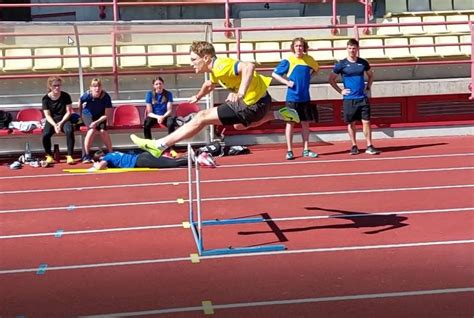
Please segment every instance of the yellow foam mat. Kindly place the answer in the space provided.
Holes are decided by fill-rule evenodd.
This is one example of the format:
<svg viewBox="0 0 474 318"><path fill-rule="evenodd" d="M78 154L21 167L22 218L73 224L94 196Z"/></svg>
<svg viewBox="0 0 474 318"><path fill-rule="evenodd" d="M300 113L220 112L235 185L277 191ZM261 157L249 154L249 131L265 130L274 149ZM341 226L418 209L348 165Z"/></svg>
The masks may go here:
<svg viewBox="0 0 474 318"><path fill-rule="evenodd" d="M112 173L133 172L143 172L156 171L160 169L156 168L110 168L103 170L93 170L81 168L78 168L74 169L63 169L63 172L74 173Z"/></svg>

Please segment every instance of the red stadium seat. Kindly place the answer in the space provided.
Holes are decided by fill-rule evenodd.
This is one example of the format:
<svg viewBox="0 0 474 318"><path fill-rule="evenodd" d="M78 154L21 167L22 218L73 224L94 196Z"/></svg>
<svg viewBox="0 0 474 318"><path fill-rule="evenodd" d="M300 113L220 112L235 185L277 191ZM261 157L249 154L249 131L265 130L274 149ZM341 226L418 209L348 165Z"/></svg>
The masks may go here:
<svg viewBox="0 0 474 318"><path fill-rule="evenodd" d="M28 108L26 109L21 109L17 114L16 121L40 121L43 117L43 113L41 110L34 108Z"/></svg>
<svg viewBox="0 0 474 318"><path fill-rule="evenodd" d="M176 115L176 116L181 117L185 117L190 114L199 112L201 110L199 106L197 104L184 102L185 103L182 103L177 106Z"/></svg>
<svg viewBox="0 0 474 318"><path fill-rule="evenodd" d="M113 119L113 128L137 128L141 127L141 121L139 111L137 107L133 105L122 105L114 108Z"/></svg>
<svg viewBox="0 0 474 318"><path fill-rule="evenodd" d="M31 121L35 121L40 122L43 118L43 113L40 109L34 108L25 108L27 109L22 109L18 112L16 117L16 121L24 121L22 122ZM31 131L25 132L15 129L13 130L12 134L16 135L27 134L39 134L43 131L42 130L41 128L36 128Z"/></svg>

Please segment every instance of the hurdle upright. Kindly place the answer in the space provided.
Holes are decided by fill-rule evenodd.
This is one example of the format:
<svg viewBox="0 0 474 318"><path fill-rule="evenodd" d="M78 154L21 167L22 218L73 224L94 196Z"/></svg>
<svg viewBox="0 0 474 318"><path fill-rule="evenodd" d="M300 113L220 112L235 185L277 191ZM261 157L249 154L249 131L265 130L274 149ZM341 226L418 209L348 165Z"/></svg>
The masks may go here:
<svg viewBox="0 0 474 318"><path fill-rule="evenodd" d="M224 219L202 220L201 209L200 176L200 168L198 163L194 164L194 170L192 166L194 156L194 152L189 143L188 144L187 150L188 152L188 188L189 218L189 222L199 255L204 256L227 254L254 253L273 251L281 251L286 249L286 246L281 244L277 244L261 246L243 247L231 247L212 249L205 249L203 241L203 232L202 230L204 226L211 226L235 224L254 223L267 222L263 217L250 217L235 219ZM196 196L194 199L194 193Z"/></svg>

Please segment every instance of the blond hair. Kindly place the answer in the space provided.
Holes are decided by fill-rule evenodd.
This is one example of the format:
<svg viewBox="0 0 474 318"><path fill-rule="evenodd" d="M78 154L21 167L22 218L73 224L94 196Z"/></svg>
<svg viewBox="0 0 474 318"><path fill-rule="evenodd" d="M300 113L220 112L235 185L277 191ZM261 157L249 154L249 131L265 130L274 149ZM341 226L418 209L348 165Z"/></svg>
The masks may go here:
<svg viewBox="0 0 474 318"><path fill-rule="evenodd" d="M101 87L101 92L98 98L101 99L105 96L105 90L102 89L102 83L100 79L98 78L93 78L90 83L90 87L97 86L97 87ZM91 95L93 93L89 91Z"/></svg>
<svg viewBox="0 0 474 318"><path fill-rule="evenodd" d="M61 77L57 76L52 76L47 79L47 91L48 93L52 91L51 87L52 87L53 82L58 81L59 81L62 86L63 80Z"/></svg>
<svg viewBox="0 0 474 318"><path fill-rule="evenodd" d="M98 86L102 87L102 83L100 79L98 78L93 78L90 83L90 86L94 86L95 83Z"/></svg>
<svg viewBox="0 0 474 318"><path fill-rule="evenodd" d="M210 43L205 41L195 41L191 44L190 48L190 52L194 52L196 54L200 57L202 57L205 55L210 55L211 57L215 57L216 55L214 46Z"/></svg>

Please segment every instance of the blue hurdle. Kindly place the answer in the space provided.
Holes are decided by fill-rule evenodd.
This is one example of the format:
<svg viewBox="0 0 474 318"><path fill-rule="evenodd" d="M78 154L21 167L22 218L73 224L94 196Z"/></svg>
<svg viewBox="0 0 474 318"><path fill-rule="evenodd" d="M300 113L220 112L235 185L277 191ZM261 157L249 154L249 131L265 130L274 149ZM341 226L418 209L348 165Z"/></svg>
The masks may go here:
<svg viewBox="0 0 474 318"><path fill-rule="evenodd" d="M189 218L189 222L199 255L204 256L228 254L255 253L273 251L281 251L286 249L286 245L276 244L263 246L247 247L230 247L214 249L204 249L202 230L203 226L212 226L234 224L240 224L266 222L266 220L262 217L250 217L235 219L221 219L207 220L203 221L201 217L201 204L200 181L200 168L198 164L194 164L194 175L192 165L194 153L189 143L187 148L188 154L188 188ZM193 184L195 184L195 190L196 198L194 198Z"/></svg>

